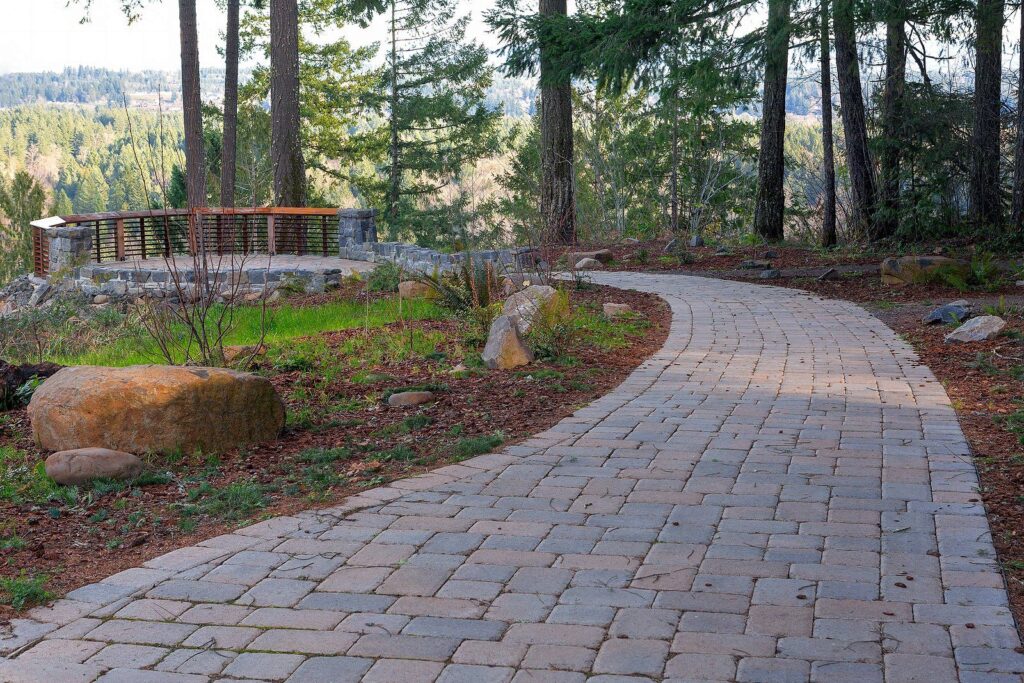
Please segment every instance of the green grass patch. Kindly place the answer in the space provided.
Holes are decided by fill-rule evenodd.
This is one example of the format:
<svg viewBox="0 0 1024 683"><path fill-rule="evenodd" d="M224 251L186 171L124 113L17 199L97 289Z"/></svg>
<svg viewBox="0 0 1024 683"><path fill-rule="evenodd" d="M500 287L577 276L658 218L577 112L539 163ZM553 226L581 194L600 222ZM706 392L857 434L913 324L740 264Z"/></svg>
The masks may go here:
<svg viewBox="0 0 1024 683"><path fill-rule="evenodd" d="M11 606L19 612L31 607L47 603L54 597L46 587L48 577L44 575L28 575L23 571L18 577L0 577L0 601Z"/></svg>
<svg viewBox="0 0 1024 683"><path fill-rule="evenodd" d="M483 454L488 453L499 447L504 443L505 439L504 435L499 432L493 433L495 434L461 438L454 446L454 454L456 459L460 461Z"/></svg>
<svg viewBox="0 0 1024 683"><path fill-rule="evenodd" d="M270 501L267 493L269 488L252 479L236 481L219 488L208 482L204 482L187 492L186 498L189 502L182 506L181 513L184 518L205 516L218 518L227 521L239 522L249 518L267 506Z"/></svg>
<svg viewBox="0 0 1024 683"><path fill-rule="evenodd" d="M15 551L23 549L26 544L24 540L15 534L16 535L4 536L0 536L0 551Z"/></svg>
<svg viewBox="0 0 1024 683"><path fill-rule="evenodd" d="M46 474L43 460L32 461L28 453L11 446L0 446L0 499L19 505L27 503L40 505L54 503L72 506L78 503L79 493L78 487L64 487L59 485Z"/></svg>
<svg viewBox="0 0 1024 683"><path fill-rule="evenodd" d="M375 300L368 306L360 302L349 300L334 301L314 306L303 306L287 304L267 310L265 343L271 348L282 347L292 340L324 332L363 328L380 328L400 320L398 303L394 298ZM101 365L118 367L164 361L156 343L147 336L133 336L102 340L103 344L84 350L69 350L59 347L48 359L64 365ZM262 306L238 306L234 312L232 328L225 338L225 345L252 345L259 342L263 315ZM415 299L404 301L402 307L402 317L407 320L429 320L443 318L444 312L428 300ZM301 356L290 356L291 362L299 364ZM421 340L420 347L425 346L427 341ZM301 366L290 369L308 369ZM219 315L215 310L211 316ZM179 331L185 335L184 327ZM424 352L434 351L432 347Z"/></svg>

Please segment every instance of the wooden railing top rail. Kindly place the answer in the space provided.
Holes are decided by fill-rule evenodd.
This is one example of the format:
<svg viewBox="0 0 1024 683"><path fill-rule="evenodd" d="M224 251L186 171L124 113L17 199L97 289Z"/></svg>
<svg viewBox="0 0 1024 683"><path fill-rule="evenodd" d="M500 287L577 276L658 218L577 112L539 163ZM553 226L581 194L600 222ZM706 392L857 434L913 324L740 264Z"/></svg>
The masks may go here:
<svg viewBox="0 0 1024 683"><path fill-rule="evenodd" d="M224 215L274 215L303 216L336 216L339 208L291 207L240 207L236 208L218 207L202 207L191 211L187 209L165 209L124 212L107 212L71 215L46 219L49 224L36 226L50 228L83 223L124 219L153 218L186 216L193 212L199 215L209 216Z"/></svg>

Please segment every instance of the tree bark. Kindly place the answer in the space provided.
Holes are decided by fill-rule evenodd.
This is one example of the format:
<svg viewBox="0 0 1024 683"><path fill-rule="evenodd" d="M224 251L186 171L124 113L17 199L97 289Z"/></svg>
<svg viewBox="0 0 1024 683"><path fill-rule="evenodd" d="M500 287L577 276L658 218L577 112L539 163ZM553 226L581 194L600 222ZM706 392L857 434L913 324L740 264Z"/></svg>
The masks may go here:
<svg viewBox="0 0 1024 683"><path fill-rule="evenodd" d="M1024 231L1024 77L1020 77L1018 85L1017 116L1017 126L1014 153L1014 171L1012 195L1011 229L1015 231ZM1019 45L1023 47L1019 50L1019 74L1024 75L1024 21L1021 21Z"/></svg>
<svg viewBox="0 0 1024 683"><path fill-rule="evenodd" d="M754 228L757 234L768 240L779 241L784 238L784 150L786 91L788 70L788 54L790 31L790 0L769 0L766 39L764 84Z"/></svg>
<svg viewBox="0 0 1024 683"><path fill-rule="evenodd" d="M972 221L977 228L1000 228L1002 224L1002 213L999 170L1000 156L999 146L1002 33L1004 22L1004 0L977 0L976 16L974 120L970 185L970 210Z"/></svg>
<svg viewBox="0 0 1024 683"><path fill-rule="evenodd" d="M386 212L388 223L393 231L397 230L397 226L401 188L400 123L398 119L399 101L398 39L397 12L397 0L391 0L390 35L390 69L391 73L390 114L389 120L390 130L390 161L391 165Z"/></svg>
<svg viewBox="0 0 1024 683"><path fill-rule="evenodd" d="M874 225L877 196L876 183L868 146L864 105L860 79L855 30L853 0L835 0L833 12L834 38L841 108L845 139L847 161L853 198L853 222L866 236L875 237Z"/></svg>
<svg viewBox="0 0 1024 683"><path fill-rule="evenodd" d="M202 120L202 103L201 99L196 6L196 0L179 0L180 51L181 61L182 95L185 142L186 174L186 195L189 208L201 207L206 205L206 175Z"/></svg>
<svg viewBox="0 0 1024 683"><path fill-rule="evenodd" d="M298 19L297 0L270 0L271 63L271 150L274 178L274 193L276 206L300 207L305 205L306 193L305 172L300 133L299 90Z"/></svg>
<svg viewBox="0 0 1024 683"><path fill-rule="evenodd" d="M823 197L823 223L821 239L823 247L830 247L837 244L836 183L834 156L834 148L830 46L829 0L822 0L821 5L820 40L820 52L822 116L824 199Z"/></svg>
<svg viewBox="0 0 1024 683"><path fill-rule="evenodd" d="M235 203L238 99L239 26L239 0L228 0L225 54L225 80L223 130L221 165L221 180L220 201L221 207L233 207Z"/></svg>
<svg viewBox="0 0 1024 683"><path fill-rule="evenodd" d="M548 51L541 45L541 103L540 132L542 176L540 204L541 215L548 238L563 244L576 243L576 210L574 192L574 162L571 82L568 78L552 83L551 74L553 70ZM539 0L540 15L567 15L567 0Z"/></svg>
<svg viewBox="0 0 1024 683"><path fill-rule="evenodd" d="M876 223L876 237L882 238L894 235L898 229L899 216L902 145L901 127L906 76L906 64L907 54L903 0L892 0L887 5L886 30L886 72L881 107L881 123L882 135L880 157L881 187L881 198Z"/></svg>

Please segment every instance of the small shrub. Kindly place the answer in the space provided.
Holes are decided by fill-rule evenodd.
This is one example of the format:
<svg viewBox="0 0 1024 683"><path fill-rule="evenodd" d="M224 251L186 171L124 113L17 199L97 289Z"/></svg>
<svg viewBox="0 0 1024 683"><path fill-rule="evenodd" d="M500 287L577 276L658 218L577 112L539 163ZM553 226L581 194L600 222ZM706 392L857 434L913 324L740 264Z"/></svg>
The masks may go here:
<svg viewBox="0 0 1024 683"><path fill-rule="evenodd" d="M987 315L991 315L1005 318L1010 315L1015 314L1018 310L1017 306L1009 305L1006 301L1005 296L1000 296L998 302L995 304L985 306L984 311Z"/></svg>
<svg viewBox="0 0 1024 683"><path fill-rule="evenodd" d="M367 286L370 292L397 292L399 287L401 276L401 269L394 263L385 261L377 265L370 274L367 280Z"/></svg>
<svg viewBox="0 0 1024 683"><path fill-rule="evenodd" d="M45 603L51 600L54 596L46 589L47 575L35 575L29 576L23 571L18 577L0 577L0 593L3 603L10 605L16 611L20 612L28 608Z"/></svg>
<svg viewBox="0 0 1024 683"><path fill-rule="evenodd" d="M568 295L565 291L559 291L540 306L533 317L529 338L536 357L551 360L559 360L567 357L571 350L579 341L578 328L575 323Z"/></svg>
<svg viewBox="0 0 1024 683"><path fill-rule="evenodd" d="M326 464L350 458L352 454L350 450L345 448L335 448L331 449L315 448L310 448L299 453L297 457L299 461L315 464Z"/></svg>
<svg viewBox="0 0 1024 683"><path fill-rule="evenodd" d="M379 460L387 462L412 462L418 459L417 454L408 447L403 445L400 445L386 451L381 452L378 456Z"/></svg>

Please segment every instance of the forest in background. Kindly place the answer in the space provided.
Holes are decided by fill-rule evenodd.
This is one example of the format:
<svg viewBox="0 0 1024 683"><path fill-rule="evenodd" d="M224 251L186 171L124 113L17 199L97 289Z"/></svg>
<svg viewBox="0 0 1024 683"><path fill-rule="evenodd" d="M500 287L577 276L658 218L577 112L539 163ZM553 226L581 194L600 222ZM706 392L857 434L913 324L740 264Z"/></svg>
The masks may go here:
<svg viewBox="0 0 1024 683"><path fill-rule="evenodd" d="M384 236L455 249L469 236L481 244L550 240L591 242L673 233L739 240L795 239L823 244L963 238L1019 246L1024 205L1024 130L1013 102L1019 69L1003 68L1008 7L994 0L944 5L883 0L821 0L816 4L768 0L766 21L754 21L765 6L752 0L637 0L631 3L580 0L571 16L561 0L502 0L486 16L499 52L465 36L468 18L456 0L279 0L252 4L231 0L225 54L227 72L199 66L190 42L195 27L183 24L182 112L117 106L111 83L119 77L123 91L162 92L160 78L83 70L82 93L62 87L73 71L51 76L15 75L0 83L9 100L98 98L106 104L84 108L31 105L0 110L0 176L8 249L0 274L8 277L24 264L26 197L39 199L47 212L199 205L354 205L380 208ZM372 17L388 19L386 41L357 48L340 37L341 29ZM241 79L231 73L241 63L257 65ZM209 96L211 78L224 87L223 97ZM179 0L185 17L195 0Z"/></svg>

